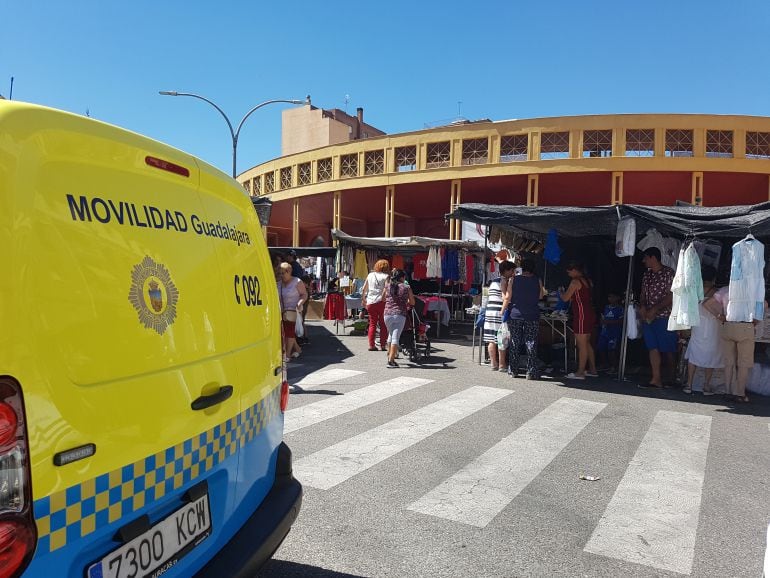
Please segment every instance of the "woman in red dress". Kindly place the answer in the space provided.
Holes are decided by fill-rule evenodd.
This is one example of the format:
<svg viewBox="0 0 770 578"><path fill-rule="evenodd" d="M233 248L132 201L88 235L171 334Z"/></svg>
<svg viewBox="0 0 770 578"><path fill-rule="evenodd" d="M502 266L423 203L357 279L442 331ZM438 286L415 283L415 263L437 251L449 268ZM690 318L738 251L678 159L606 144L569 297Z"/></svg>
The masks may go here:
<svg viewBox="0 0 770 578"><path fill-rule="evenodd" d="M573 317L572 327L578 350L578 365L575 372L567 374L566 378L583 380L586 376L593 377L598 377L595 360L595 354L591 340L593 330L596 325L596 316L592 302L592 282L585 276L582 264L572 261L567 268L567 274L572 279L567 289L560 297L564 302L571 300Z"/></svg>

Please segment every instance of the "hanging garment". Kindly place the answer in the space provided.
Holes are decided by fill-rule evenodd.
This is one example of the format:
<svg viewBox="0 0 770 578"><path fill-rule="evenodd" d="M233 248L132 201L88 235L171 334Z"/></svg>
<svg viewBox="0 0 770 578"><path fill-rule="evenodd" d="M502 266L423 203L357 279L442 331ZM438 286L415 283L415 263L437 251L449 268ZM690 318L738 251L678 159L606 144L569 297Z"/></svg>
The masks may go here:
<svg viewBox="0 0 770 578"><path fill-rule="evenodd" d="M358 249L355 253L353 272L354 277L361 278L365 278L368 274L370 269L369 269L366 257L365 251Z"/></svg>
<svg viewBox="0 0 770 578"><path fill-rule="evenodd" d="M558 264L560 261L562 250L559 245L556 229L551 228L548 232L544 252L543 254L545 259L552 264Z"/></svg>
<svg viewBox="0 0 770 578"><path fill-rule="evenodd" d="M703 286L699 258L692 242L688 247L680 250L676 272L671 286L672 298L672 308L667 327L669 331L685 330L700 324L699 302L703 301Z"/></svg>
<svg viewBox="0 0 770 578"><path fill-rule="evenodd" d="M429 250L427 264L427 278L439 278L442 276L441 267L441 260L439 251L438 247L433 246Z"/></svg>
<svg viewBox="0 0 770 578"><path fill-rule="evenodd" d="M633 257L635 253L636 227L636 220L632 217L623 217L619 222L617 227L616 238L615 253L617 257Z"/></svg>
<svg viewBox="0 0 770 578"><path fill-rule="evenodd" d="M354 271L355 259L354 260L355 251L353 247L349 245L343 245L341 249L337 254L336 271Z"/></svg>
<svg viewBox="0 0 770 578"><path fill-rule="evenodd" d="M651 228L647 230L646 234L637 244L637 248L641 251L643 251L650 247L656 247L662 251L663 245L663 237L655 228Z"/></svg>
<svg viewBox="0 0 770 578"><path fill-rule="evenodd" d="M694 244L702 265L711 266L718 270L722 249L722 245L719 241L713 240L704 240L706 241L695 240Z"/></svg>
<svg viewBox="0 0 770 578"><path fill-rule="evenodd" d="M469 290L474 283L474 280L476 276L476 260L471 254L467 254L465 258L466 269L465 284L465 291Z"/></svg>
<svg viewBox="0 0 770 578"><path fill-rule="evenodd" d="M490 245L495 245L499 243L503 231L500 227L496 226L491 226L489 230L489 237L488 241Z"/></svg>
<svg viewBox="0 0 770 578"><path fill-rule="evenodd" d="M732 261L729 288L729 298L726 313L726 321L749 322L756 320L762 320L764 316L764 301L765 291L763 269L764 271L764 245L750 235L733 245Z"/></svg>
<svg viewBox="0 0 770 578"><path fill-rule="evenodd" d="M324 319L329 320L345 320L347 316L347 312L345 300L343 295L339 293L332 293L327 296L324 308Z"/></svg>
<svg viewBox="0 0 770 578"><path fill-rule="evenodd" d="M413 272L412 276L414 280L419 280L428 278L427 267L428 256L429 257L428 253L418 253L413 256Z"/></svg>
<svg viewBox="0 0 770 578"><path fill-rule="evenodd" d="M456 281L460 280L458 260L458 251L454 250L446 249L441 259L442 272L441 277L445 280L452 281Z"/></svg>
<svg viewBox="0 0 770 578"><path fill-rule="evenodd" d="M371 249L366 251L367 271L370 271L374 269L374 266L377 260L379 260L379 255L378 251Z"/></svg>
<svg viewBox="0 0 770 578"><path fill-rule="evenodd" d="M403 270L405 268L404 259L402 255L393 255L391 259L391 267L395 269L396 268L401 269Z"/></svg>
<svg viewBox="0 0 770 578"><path fill-rule="evenodd" d="M664 245L661 251L662 255L661 262L663 265L673 269L676 268L679 254L682 244L679 240L671 237L664 237Z"/></svg>
<svg viewBox="0 0 770 578"><path fill-rule="evenodd" d="M658 248L661 254L661 264L668 268L675 269L677 265L678 255L681 243L677 239L666 237L665 239L656 229L652 228L647 231L646 236L637 243L637 247L641 252L650 247L654 247Z"/></svg>
<svg viewBox="0 0 770 578"><path fill-rule="evenodd" d="M637 310L633 303L628 304L626 316L626 334L628 339L633 340L640 338L640 332L638 322Z"/></svg>

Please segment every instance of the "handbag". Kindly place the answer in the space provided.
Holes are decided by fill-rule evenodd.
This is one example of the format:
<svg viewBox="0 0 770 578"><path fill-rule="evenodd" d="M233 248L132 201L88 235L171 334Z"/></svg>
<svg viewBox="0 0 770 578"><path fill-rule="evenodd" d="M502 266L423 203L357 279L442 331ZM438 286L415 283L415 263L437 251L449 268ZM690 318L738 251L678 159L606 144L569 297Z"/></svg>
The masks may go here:
<svg viewBox="0 0 770 578"><path fill-rule="evenodd" d="M296 310L285 310L282 315L282 319L287 322L295 323L297 321L297 317L298 315Z"/></svg>

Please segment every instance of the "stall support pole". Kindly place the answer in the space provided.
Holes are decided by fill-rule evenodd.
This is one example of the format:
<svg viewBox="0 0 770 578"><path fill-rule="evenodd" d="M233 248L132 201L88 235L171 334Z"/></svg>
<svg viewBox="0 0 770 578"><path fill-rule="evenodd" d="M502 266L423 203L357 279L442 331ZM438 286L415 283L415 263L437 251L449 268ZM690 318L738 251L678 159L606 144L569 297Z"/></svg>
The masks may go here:
<svg viewBox="0 0 770 578"><path fill-rule="evenodd" d="M632 292L631 287L633 277L634 259L634 255L629 258L627 284L624 303L625 311L623 318L621 350L619 360L619 365L618 380L622 382L625 378L626 359L628 340L627 334L628 316L628 308L631 301Z"/></svg>
<svg viewBox="0 0 770 578"><path fill-rule="evenodd" d="M487 280L487 276L486 271L487 267L486 260L488 251L489 237L490 232L489 225L485 225L484 242L485 240L484 249L484 253L482 261L483 263L482 272L483 270L482 283L482 288L486 286Z"/></svg>

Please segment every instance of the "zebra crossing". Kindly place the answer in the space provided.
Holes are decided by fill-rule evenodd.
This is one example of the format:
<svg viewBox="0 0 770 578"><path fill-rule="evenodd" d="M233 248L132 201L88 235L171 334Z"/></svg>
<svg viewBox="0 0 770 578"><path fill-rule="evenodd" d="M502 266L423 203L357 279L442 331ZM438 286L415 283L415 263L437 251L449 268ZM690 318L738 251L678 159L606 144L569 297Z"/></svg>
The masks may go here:
<svg viewBox="0 0 770 578"><path fill-rule="evenodd" d="M587 553L685 575L692 574L712 423L710 416L658 409L639 442L623 476L583 549ZM539 412L456 471L416 499L405 500L400 510L484 530L516 500L558 457L575 451L571 445L610 404L564 396L543 407ZM295 454L294 473L306 488L329 491L389 460L399 460L398 455L472 416L478 417L505 399L515 400L516 392L510 389L471 384L464 389L304 456ZM387 403L405 393L438 385L434 380L408 376L398 376L370 385L356 386L349 392L289 409L285 415L285 433L292 434L378 403ZM309 375L300 382L303 388L336 383L366 373L332 368Z"/></svg>

